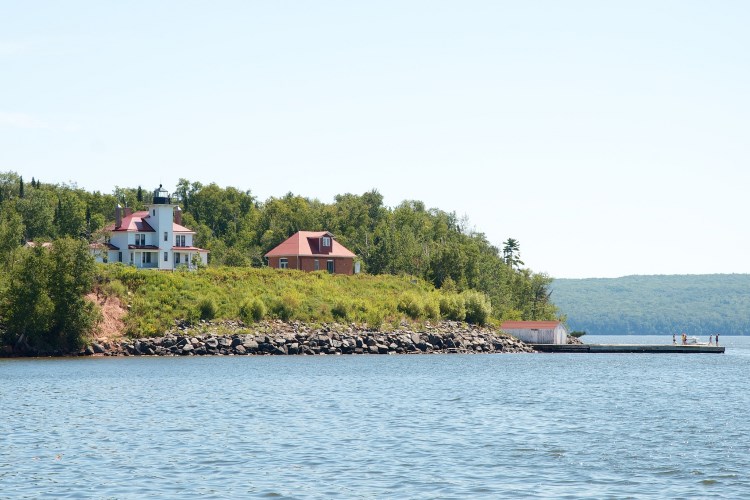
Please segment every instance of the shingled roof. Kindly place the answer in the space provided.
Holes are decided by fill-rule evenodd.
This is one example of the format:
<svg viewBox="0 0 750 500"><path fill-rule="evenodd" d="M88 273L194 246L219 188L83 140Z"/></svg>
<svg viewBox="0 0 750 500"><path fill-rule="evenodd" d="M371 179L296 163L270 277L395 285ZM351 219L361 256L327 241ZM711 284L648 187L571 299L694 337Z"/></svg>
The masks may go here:
<svg viewBox="0 0 750 500"><path fill-rule="evenodd" d="M307 256L344 257L354 258L356 255L335 240L330 232L324 231L317 232L307 231L299 231L267 253L265 257ZM329 236L332 240L332 248L330 253L321 253L319 247L320 239L324 236Z"/></svg>

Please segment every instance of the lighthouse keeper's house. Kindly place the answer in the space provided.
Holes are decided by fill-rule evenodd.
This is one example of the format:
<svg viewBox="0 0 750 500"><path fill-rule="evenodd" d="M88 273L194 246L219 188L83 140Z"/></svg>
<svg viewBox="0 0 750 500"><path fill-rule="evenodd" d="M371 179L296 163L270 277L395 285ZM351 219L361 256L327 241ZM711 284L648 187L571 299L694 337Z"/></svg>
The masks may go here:
<svg viewBox="0 0 750 500"><path fill-rule="evenodd" d="M101 244L94 244L91 249L97 261L104 262L106 257L107 262L120 262L140 268L173 269L182 266L193 268L198 261L206 265L208 250L193 246L193 239L195 232L181 225L182 221L181 210L172 200L168 192L160 186L154 192L153 199L147 210L135 212L128 208L124 208L117 204L115 211L115 223L106 228L109 235L108 242Z"/></svg>

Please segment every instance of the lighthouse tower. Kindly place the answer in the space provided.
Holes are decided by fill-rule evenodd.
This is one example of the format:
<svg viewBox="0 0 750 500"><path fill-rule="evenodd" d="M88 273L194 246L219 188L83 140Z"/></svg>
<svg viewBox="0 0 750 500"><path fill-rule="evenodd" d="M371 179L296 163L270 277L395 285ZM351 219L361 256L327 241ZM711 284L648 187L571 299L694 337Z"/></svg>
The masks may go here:
<svg viewBox="0 0 750 500"><path fill-rule="evenodd" d="M156 245L159 249L158 256L158 269L173 269L174 267L172 250L174 245L173 223L174 217L174 211L177 205L173 203L169 194L160 184L159 188L154 191L152 204L148 206L149 215L147 221L149 225L153 228L156 234Z"/></svg>

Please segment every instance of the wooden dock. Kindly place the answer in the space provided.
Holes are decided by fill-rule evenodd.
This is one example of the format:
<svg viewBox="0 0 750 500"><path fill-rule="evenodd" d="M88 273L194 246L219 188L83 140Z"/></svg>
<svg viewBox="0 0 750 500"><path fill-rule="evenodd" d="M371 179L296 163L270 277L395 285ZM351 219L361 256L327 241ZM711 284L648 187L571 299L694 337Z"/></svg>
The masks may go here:
<svg viewBox="0 0 750 500"><path fill-rule="evenodd" d="M562 353L675 353L685 353L696 354L711 353L716 354L725 352L725 346L705 345L675 345L669 344L657 345L635 344L531 344L532 348L539 352Z"/></svg>

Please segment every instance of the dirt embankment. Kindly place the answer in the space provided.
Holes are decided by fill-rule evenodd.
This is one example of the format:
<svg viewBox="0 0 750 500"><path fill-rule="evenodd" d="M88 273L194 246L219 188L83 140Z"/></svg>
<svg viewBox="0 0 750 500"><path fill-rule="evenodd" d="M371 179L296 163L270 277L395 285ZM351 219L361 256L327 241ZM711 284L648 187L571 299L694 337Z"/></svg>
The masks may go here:
<svg viewBox="0 0 750 500"><path fill-rule="evenodd" d="M86 296L86 299L97 304L99 307L102 315L101 320L95 328L93 339L96 343L111 342L118 342L122 340L125 334L125 329L124 318L127 313L127 309L123 305L118 297L104 295L98 292L92 292Z"/></svg>

